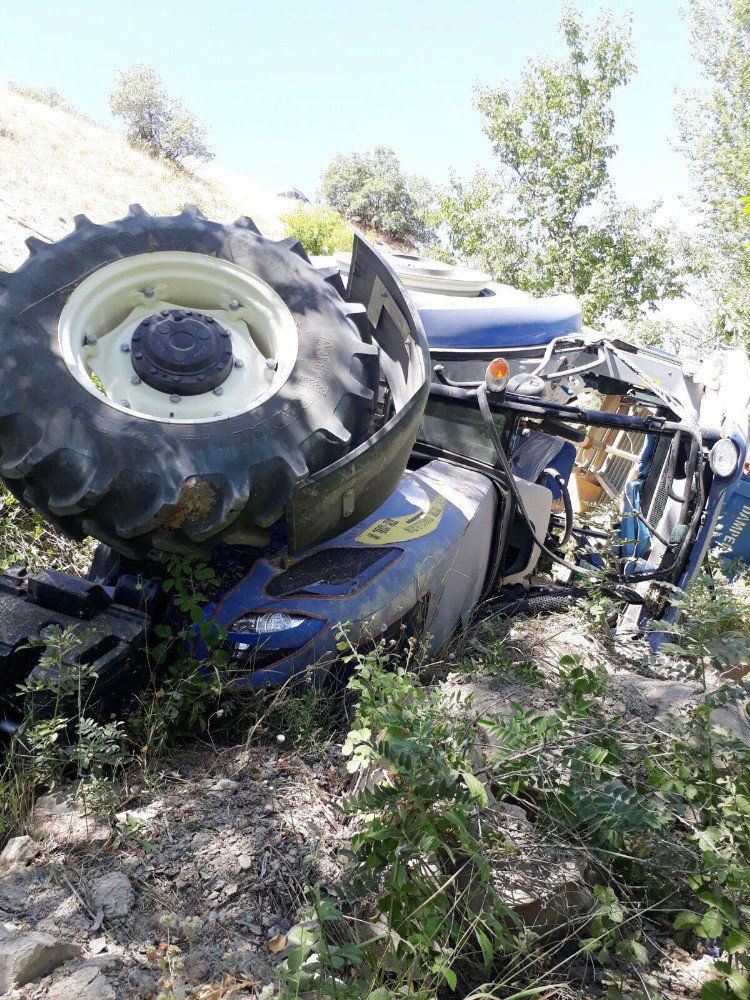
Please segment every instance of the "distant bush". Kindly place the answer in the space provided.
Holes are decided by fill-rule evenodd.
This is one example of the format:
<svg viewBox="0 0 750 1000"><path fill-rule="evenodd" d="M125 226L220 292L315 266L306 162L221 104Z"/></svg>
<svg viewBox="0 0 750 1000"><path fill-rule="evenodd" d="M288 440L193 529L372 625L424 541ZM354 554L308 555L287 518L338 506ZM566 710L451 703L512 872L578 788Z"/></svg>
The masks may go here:
<svg viewBox="0 0 750 1000"><path fill-rule="evenodd" d="M206 130L182 102L167 95L156 71L142 64L138 64L126 71L121 71L117 85L110 95L110 109L115 116L123 119L127 127L127 139L131 145L156 157L163 157L177 164L190 156L206 161L213 158L213 154L206 145Z"/></svg>
<svg viewBox="0 0 750 1000"><path fill-rule="evenodd" d="M377 147L373 152L355 153L349 156L339 155L330 163L323 176L323 192L327 202L346 217L381 234L411 246L429 241L432 235L431 209L434 201L433 191L425 179L403 173L398 158L392 149Z"/></svg>
<svg viewBox="0 0 750 1000"><path fill-rule="evenodd" d="M7 85L9 90L19 95L76 116L85 120L92 121L88 117L79 112L71 102L64 97L54 88L49 88L45 90L28 85L17 84L12 82Z"/></svg>
<svg viewBox="0 0 750 1000"><path fill-rule="evenodd" d="M320 206L306 207L301 205L283 217L286 234L299 239L307 253L311 255L331 255L338 251L351 251L353 243L353 230L335 209Z"/></svg>

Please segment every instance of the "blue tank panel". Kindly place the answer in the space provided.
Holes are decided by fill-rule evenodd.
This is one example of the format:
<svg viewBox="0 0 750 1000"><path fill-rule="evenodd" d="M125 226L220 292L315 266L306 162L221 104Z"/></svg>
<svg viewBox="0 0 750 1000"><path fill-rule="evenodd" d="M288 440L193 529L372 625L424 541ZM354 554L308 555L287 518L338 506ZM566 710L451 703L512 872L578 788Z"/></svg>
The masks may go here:
<svg viewBox="0 0 750 1000"><path fill-rule="evenodd" d="M431 349L489 350L520 346L545 344L557 337L581 331L582 317L580 304L576 298L566 294L547 296L539 299L517 293L510 302L504 295L489 293L474 298L413 294Z"/></svg>

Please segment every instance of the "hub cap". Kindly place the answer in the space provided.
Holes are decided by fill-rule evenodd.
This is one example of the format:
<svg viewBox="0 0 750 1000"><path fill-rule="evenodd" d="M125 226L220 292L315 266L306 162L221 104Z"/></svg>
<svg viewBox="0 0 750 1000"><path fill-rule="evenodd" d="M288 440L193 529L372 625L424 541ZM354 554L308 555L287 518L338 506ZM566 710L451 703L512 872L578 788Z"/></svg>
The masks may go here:
<svg viewBox="0 0 750 1000"><path fill-rule="evenodd" d="M132 336L131 345L132 364L137 375L148 385L164 393L187 395L197 395L213 389L224 382L232 369L231 333L212 317L193 310L171 309L151 316L141 321Z"/></svg>

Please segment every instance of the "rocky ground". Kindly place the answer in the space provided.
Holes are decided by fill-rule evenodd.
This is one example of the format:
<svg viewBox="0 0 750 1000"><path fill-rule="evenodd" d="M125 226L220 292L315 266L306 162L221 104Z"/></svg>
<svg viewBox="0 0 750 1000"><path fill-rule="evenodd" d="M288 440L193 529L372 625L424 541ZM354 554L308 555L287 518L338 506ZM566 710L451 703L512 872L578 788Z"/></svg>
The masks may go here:
<svg viewBox="0 0 750 1000"><path fill-rule="evenodd" d="M128 805L108 822L95 807L86 808L85 793L75 798L65 791L42 796L31 813L26 837L10 842L4 853L7 860L0 882L0 918L4 923L4 937L0 941L0 986L18 997L153 997L168 974L166 957L150 953L149 945L177 944L184 967L177 978L195 988L229 978L252 989L272 980L274 952L279 952L302 900L303 885L337 877L337 854L346 834L333 805L341 790L340 762L334 750L311 763L285 753L238 748L204 752L194 762L161 776L156 793L131 788ZM230 995L229 988L223 993L206 993L207 997ZM85 993L77 988L86 979Z"/></svg>
<svg viewBox="0 0 750 1000"><path fill-rule="evenodd" d="M349 830L336 805L351 785L337 745L298 755L268 746L202 747L178 754L170 768L139 787L137 776L121 793L116 812L109 817L94 789L61 789L39 798L23 831L3 851L0 879L0 992L18 1000L35 998L93 1000L191 996L206 1000L256 995L272 980L308 885L330 886L338 879ZM606 663L610 676L604 709L627 718L651 718L693 695L690 685L648 676L631 651L617 652L583 630L580 619L558 615L515 624L504 639L509 659L481 670L465 664L486 651L490 625L479 626L444 665L442 683L447 691L471 692L476 715L503 714L511 700L543 710L556 702L555 679L561 655L575 654L592 663ZM585 863L574 845L555 843L541 836L522 808L494 801L486 816L506 845L497 864L496 883L504 898L538 934L583 922L591 901ZM654 971L663 998L694 997L709 974L711 961L656 935L651 943L658 956ZM549 996L601 997L594 969L571 969L571 990ZM739 711L733 722L747 738L746 722Z"/></svg>

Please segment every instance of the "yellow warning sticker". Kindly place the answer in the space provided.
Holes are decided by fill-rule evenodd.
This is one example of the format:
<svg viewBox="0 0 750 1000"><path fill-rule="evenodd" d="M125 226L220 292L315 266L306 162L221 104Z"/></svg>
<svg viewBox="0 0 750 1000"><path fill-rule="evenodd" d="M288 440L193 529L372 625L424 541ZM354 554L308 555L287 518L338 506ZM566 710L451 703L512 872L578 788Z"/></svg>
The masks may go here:
<svg viewBox="0 0 750 1000"><path fill-rule="evenodd" d="M442 495L436 495L426 510L418 510L414 514L378 520L357 537L356 541L365 544L387 544L406 541L426 535L434 531L438 526L443 515L447 500Z"/></svg>

